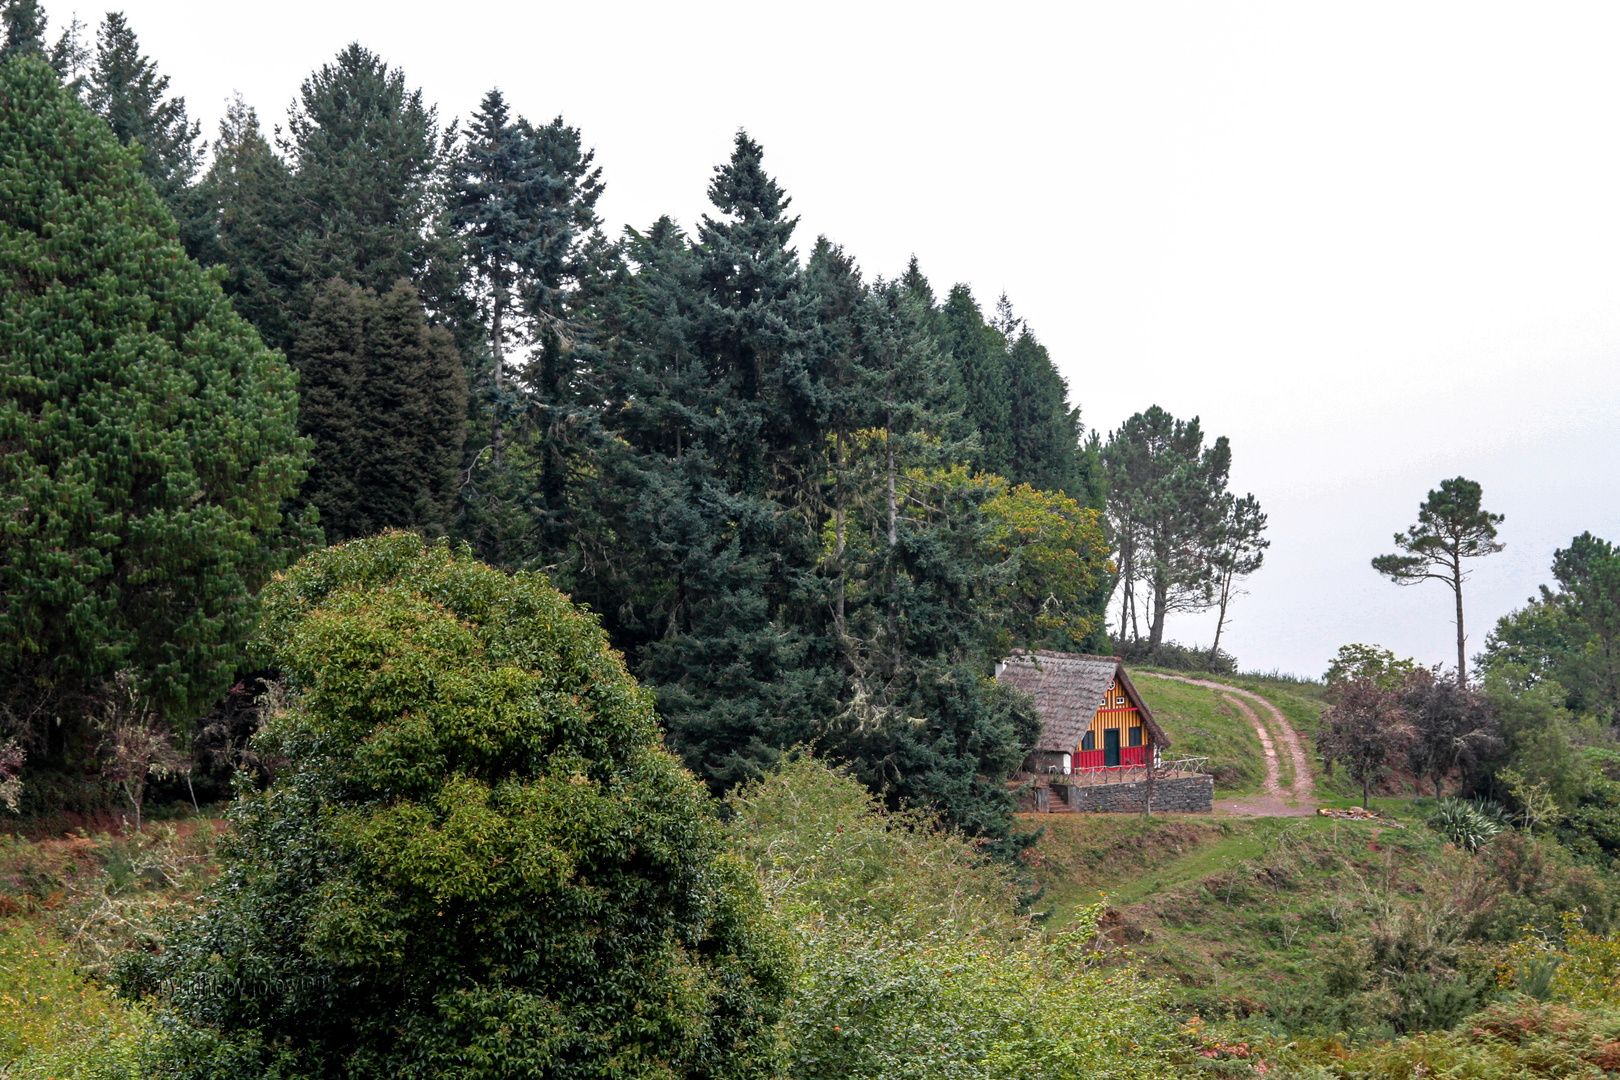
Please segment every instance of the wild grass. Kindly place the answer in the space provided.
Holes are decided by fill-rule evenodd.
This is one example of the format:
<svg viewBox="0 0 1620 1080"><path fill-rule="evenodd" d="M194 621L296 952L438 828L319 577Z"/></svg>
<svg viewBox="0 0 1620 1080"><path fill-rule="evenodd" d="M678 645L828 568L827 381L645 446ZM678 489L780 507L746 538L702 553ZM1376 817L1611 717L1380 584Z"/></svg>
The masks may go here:
<svg viewBox="0 0 1620 1080"><path fill-rule="evenodd" d="M0 1075L9 1078L71 1077L93 1079L133 1076L144 1015L116 998L99 980L79 969L74 950L38 922L15 919L0 925Z"/></svg>
<svg viewBox="0 0 1620 1080"><path fill-rule="evenodd" d="M1143 678L1134 683L1154 717L1171 739L1170 757L1208 756L1208 769L1215 778L1216 798L1253 793L1261 788L1265 774L1264 750L1249 721L1217 691L1167 679Z"/></svg>
<svg viewBox="0 0 1620 1080"><path fill-rule="evenodd" d="M1578 912L1592 924L1613 925L1619 897L1605 878L1573 863L1561 848L1518 831L1492 839L1473 854L1458 849L1425 824L1432 800L1378 800L1401 827L1322 818L1269 819L1053 817L1030 859L1055 921L1104 892L1111 907L1104 925L1115 945L1173 986L1174 1010L1247 1026L1244 1038L1281 1040L1349 1033L1349 1046L1392 1039L1405 1032L1444 1029L1497 994L1493 975L1508 945L1531 927L1538 933L1558 933L1561 912Z"/></svg>
<svg viewBox="0 0 1620 1080"><path fill-rule="evenodd" d="M133 946L151 947L159 939L158 919L166 909L196 897L213 872L213 856L218 837L213 823L202 821L179 824L149 823L144 832L128 835L88 833L36 840L0 835L0 916L28 916L55 935L83 970L105 975L118 953Z"/></svg>

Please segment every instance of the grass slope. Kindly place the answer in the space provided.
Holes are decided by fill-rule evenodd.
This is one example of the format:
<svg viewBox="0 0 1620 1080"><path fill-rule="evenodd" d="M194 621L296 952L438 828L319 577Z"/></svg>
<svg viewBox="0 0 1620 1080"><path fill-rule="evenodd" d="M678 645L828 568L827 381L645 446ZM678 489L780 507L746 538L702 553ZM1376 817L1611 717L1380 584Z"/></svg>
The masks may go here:
<svg viewBox="0 0 1620 1080"><path fill-rule="evenodd" d="M1146 704L1171 740L1170 757L1209 756L1208 770L1214 775L1216 798L1250 794L1260 789L1266 773L1263 748L1249 721L1219 691L1158 678L1145 677L1133 681Z"/></svg>
<svg viewBox="0 0 1620 1080"><path fill-rule="evenodd" d="M1311 763L1320 805L1342 806L1360 803L1360 789L1341 772L1328 774L1315 750L1315 739L1321 716L1327 710L1326 687L1323 683L1250 674L1234 676L1188 672L1157 668L1140 668L1144 672L1158 672L1225 684L1259 694L1283 713L1301 740ZM1293 764L1273 733L1273 741L1279 752L1280 782L1286 788L1293 783ZM1161 687L1174 684L1161 679L1145 678L1136 681L1157 717L1155 698L1149 695ZM1411 779L1403 774L1394 776L1380 790L1387 794L1396 794L1412 787ZM1263 722L1268 718L1258 706L1250 705ZM1176 741L1175 752L1181 752L1182 746L1173 730L1170 737ZM1217 779L1217 798L1226 794ZM1218 692L1205 690L1204 693L1213 695Z"/></svg>
<svg viewBox="0 0 1620 1080"><path fill-rule="evenodd" d="M1044 829L1030 857L1052 932L1061 930L1082 907L1105 893L1111 908L1103 926L1113 942L1172 983L1175 1007L1190 1015L1256 1017L1277 1034L1353 1032L1362 1041L1447 1026L1493 994L1493 944L1516 939L1526 926L1555 927L1558 911L1580 911L1591 926L1607 926L1615 918L1616 890L1592 871L1572 865L1562 850L1514 831L1474 856L1451 847L1423 823L1427 801L1389 799L1379 802L1404 828L1321 818L1221 818L1192 815L1083 815L1043 818Z"/></svg>

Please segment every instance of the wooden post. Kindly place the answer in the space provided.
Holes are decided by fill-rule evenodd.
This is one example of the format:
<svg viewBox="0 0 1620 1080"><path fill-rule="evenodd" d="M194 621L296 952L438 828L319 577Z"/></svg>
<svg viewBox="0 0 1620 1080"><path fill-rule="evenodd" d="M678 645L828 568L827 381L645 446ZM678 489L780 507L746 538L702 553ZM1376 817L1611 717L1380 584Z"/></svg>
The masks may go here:
<svg viewBox="0 0 1620 1080"><path fill-rule="evenodd" d="M1144 816L1148 818L1152 817L1152 804L1156 788L1157 768L1149 755L1145 788L1145 795Z"/></svg>

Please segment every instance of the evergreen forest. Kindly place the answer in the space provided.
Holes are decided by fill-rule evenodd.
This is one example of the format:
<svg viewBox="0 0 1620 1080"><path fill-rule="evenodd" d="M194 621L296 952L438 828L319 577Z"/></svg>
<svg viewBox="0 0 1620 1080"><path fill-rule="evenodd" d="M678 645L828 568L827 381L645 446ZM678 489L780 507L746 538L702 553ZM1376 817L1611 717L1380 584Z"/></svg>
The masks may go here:
<svg viewBox="0 0 1620 1080"><path fill-rule="evenodd" d="M1229 446L1154 407L1105 440L1085 428L1052 357L1004 296L988 311L965 283L936 288L915 261L890 276L870 273L828 237L800 238L790 197L768 171L765 149L742 131L708 183L712 210L688 228L667 217L611 236L595 210L607 182L585 135L561 118L532 122L492 89L465 122L446 122L400 69L355 43L301 82L285 133L265 133L251 104L238 100L208 140L121 15L51 37L37 5L7 7L16 72L49 67L64 94L15 135L58 170L78 164L63 132L99 118L98 155L134 154L136 180L107 178L139 211L175 270L224 295L215 312L268 368L235 407L263 414L251 437L262 451L246 502L199 480L219 519L184 511L185 483L160 471L247 468L202 428L183 437L199 454L184 463L162 448L99 461L57 511L26 501L32 535L62 542L8 558L15 648L7 657L6 733L51 780L32 789L56 803L94 766L92 718L111 679L133 678L159 724L189 741L236 688L277 677L248 644L259 586L311 550L398 529L445 541L504 571L538 571L597 617L634 675L655 692L668 746L719 796L803 745L844 763L892 808L924 807L993 844L1015 844L1005 782L1023 759L1037 723L1028 705L990 679L995 661L1017 647L1111 654L1117 641L1161 645L1165 613L1215 604L1223 551L1257 540L1227 528ZM156 374L130 368L120 350L48 341L24 363L59 374L13 392L19 417L60 400L64 431L17 460L43 484L64 484L57 458L93 452L94 438L159 438L142 397L162 397ZM1111 634L1104 614L1122 579L1127 596L1142 590L1151 616ZM100 332L120 341L168 315L119 311ZM130 380L116 406L96 400L107 364ZM133 266L116 283L132 296L158 289ZM95 413L122 434L91 435L80 417ZM65 564L76 568L72 589L42 588ZM192 568L218 554L206 586ZM138 532L166 538L137 554Z"/></svg>

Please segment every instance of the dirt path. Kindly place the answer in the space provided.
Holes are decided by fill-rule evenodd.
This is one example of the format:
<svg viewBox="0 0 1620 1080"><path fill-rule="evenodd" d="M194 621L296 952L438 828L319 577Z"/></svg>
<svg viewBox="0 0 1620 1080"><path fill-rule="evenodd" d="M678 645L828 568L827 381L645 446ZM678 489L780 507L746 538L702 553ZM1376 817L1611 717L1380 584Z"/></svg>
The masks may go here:
<svg viewBox="0 0 1620 1080"><path fill-rule="evenodd" d="M1215 810L1246 816L1310 816L1313 812L1314 784L1311 776L1310 761L1298 734L1281 711L1258 694L1217 682L1180 676L1141 672L1142 676L1167 679L1218 691L1248 719L1261 743L1265 758L1266 774L1261 795L1257 798L1223 799L1215 803ZM1286 790L1281 786L1278 752L1273 739L1274 734L1287 754L1293 767L1293 785ZM1263 722L1247 702L1257 703L1268 715L1268 722Z"/></svg>

